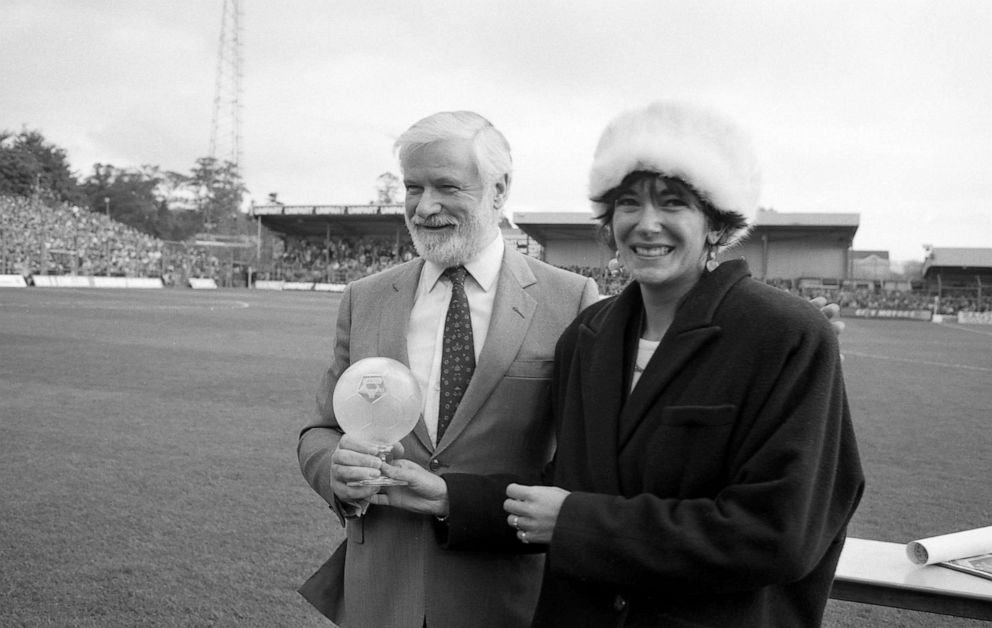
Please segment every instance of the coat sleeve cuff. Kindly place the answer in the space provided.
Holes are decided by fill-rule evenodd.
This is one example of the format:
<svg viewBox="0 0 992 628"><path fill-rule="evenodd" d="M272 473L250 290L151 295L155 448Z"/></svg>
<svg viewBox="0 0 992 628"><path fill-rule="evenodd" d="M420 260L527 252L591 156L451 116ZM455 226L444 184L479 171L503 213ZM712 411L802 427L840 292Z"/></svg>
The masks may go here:
<svg viewBox="0 0 992 628"><path fill-rule="evenodd" d="M347 519L357 518L365 515L370 505L369 500L361 500L357 502L349 502L340 500L335 494L331 508L334 511L341 526L345 527Z"/></svg>
<svg viewBox="0 0 992 628"><path fill-rule="evenodd" d="M443 476L448 488L449 512L447 521L434 525L441 546L450 550L470 550L512 553L543 553L547 546L522 543L517 539L515 530L509 526L503 504L506 498L506 486L519 479L511 476L498 475L447 474Z"/></svg>

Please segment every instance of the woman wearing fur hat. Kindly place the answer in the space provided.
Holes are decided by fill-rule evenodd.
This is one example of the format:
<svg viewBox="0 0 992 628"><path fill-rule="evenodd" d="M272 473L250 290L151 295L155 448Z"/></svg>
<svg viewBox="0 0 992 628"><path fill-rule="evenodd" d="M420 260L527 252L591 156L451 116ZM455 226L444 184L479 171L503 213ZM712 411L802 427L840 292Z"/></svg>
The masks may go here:
<svg viewBox="0 0 992 628"><path fill-rule="evenodd" d="M737 127L711 111L676 102L662 102L618 116L604 131L596 151L589 182L594 214L633 280L621 294L589 307L565 332L557 345L552 390L559 441L555 460L538 486L490 476L444 475L447 521L439 529L448 547L497 551L547 550L546 570L534 626L819 626L850 519L860 499L864 483L845 391L837 341L827 320L809 302L751 279L744 260L715 263L716 254L744 236L757 208L759 174L751 144ZM392 466L385 473L415 480L418 476Z"/></svg>

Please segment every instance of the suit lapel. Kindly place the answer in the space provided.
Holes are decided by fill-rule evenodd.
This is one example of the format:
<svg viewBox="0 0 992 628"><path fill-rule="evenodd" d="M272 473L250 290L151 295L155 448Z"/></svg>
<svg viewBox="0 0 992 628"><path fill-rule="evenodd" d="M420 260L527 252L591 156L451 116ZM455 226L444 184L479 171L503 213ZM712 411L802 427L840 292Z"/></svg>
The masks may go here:
<svg viewBox="0 0 992 628"><path fill-rule="evenodd" d="M387 292L380 305L377 329L378 337L377 348L379 356L393 358L409 366L409 357L407 349L407 331L410 315L414 302L421 272L424 264L422 258L418 263L410 264L391 284L391 290ZM433 446L422 416L412 431L415 436L427 450L431 450Z"/></svg>
<svg viewBox="0 0 992 628"><path fill-rule="evenodd" d="M505 375L523 343L537 306L536 301L524 290L537 280L520 255L506 247L498 279L492 314L486 340L479 357L475 372L450 424L438 445L438 452L447 447L466 427L495 389Z"/></svg>

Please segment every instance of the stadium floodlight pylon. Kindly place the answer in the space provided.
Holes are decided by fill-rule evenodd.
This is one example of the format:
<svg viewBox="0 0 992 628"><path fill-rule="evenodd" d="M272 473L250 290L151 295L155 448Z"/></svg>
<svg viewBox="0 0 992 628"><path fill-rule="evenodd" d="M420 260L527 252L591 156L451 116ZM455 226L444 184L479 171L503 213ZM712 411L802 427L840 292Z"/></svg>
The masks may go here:
<svg viewBox="0 0 992 628"><path fill-rule="evenodd" d="M229 161L240 168L242 161L242 146L241 127L243 55L242 50L242 10L240 0L223 0L222 20L218 50L215 88L209 150L210 157L220 161Z"/></svg>
<svg viewBox="0 0 992 628"><path fill-rule="evenodd" d="M239 0L222 0L222 16L217 58L216 76L209 149L209 155L218 167L227 162L233 165L235 174L241 175L243 165L241 125L243 60L242 47L242 8ZM208 233L213 231L218 216L214 216L207 198L201 198L201 207L205 207L204 226ZM234 207L221 211L222 215L234 214L239 208ZM201 196L211 192L201 188Z"/></svg>

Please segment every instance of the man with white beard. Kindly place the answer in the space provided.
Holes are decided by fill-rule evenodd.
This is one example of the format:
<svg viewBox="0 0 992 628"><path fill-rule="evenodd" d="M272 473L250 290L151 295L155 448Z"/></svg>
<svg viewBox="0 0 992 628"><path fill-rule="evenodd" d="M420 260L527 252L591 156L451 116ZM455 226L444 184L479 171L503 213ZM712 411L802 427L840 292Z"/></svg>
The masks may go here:
<svg viewBox="0 0 992 628"><path fill-rule="evenodd" d="M333 359L319 386L315 414L301 434L297 452L305 479L338 514L347 531L347 540L300 592L343 628L441 628L445 627L522 628L529 624L539 591L544 556L453 552L444 550L447 521L383 505L402 496L402 488L390 488L370 503L378 488L347 485L379 475L375 446L341 433L330 401L338 378L349 365L365 357L389 357L408 365L423 390L424 411L414 431L402 440L402 456L438 473L531 473L543 468L553 453L553 427L549 418L549 386L554 348L561 331L599 296L594 281L546 264L506 247L498 229L512 181L511 149L502 134L483 117L471 112L442 112L418 121L395 142L406 191L406 223L420 258L349 284L340 303ZM450 384L446 340L465 349L455 363L466 376L462 384Z"/></svg>

